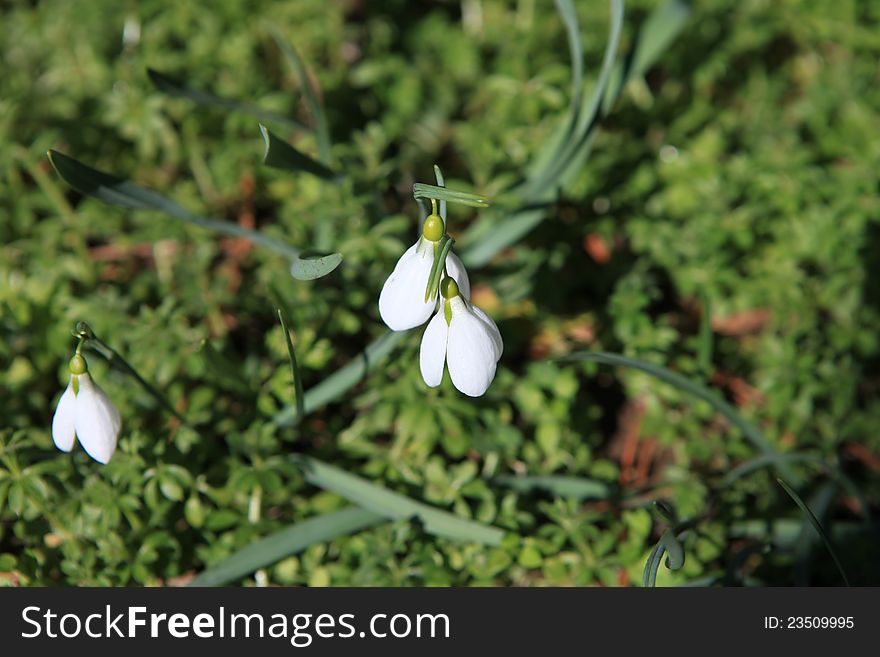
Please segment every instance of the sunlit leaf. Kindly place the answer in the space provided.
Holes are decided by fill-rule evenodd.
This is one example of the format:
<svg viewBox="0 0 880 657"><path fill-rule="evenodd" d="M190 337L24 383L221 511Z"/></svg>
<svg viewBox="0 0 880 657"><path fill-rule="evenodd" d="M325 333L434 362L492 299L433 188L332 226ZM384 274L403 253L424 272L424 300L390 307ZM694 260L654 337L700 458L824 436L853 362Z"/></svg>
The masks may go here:
<svg viewBox="0 0 880 657"><path fill-rule="evenodd" d="M472 193L452 190L445 187L436 186L423 183L415 183L413 186L413 192L414 198L418 199L425 198L451 202L473 207L489 207L489 200L484 196Z"/></svg>
<svg viewBox="0 0 880 657"><path fill-rule="evenodd" d="M386 521L386 517L361 508L352 507L308 519L276 532L245 547L226 559L202 572L190 582L188 586L219 586L239 579L255 571L303 550L313 544L326 542L376 525Z"/></svg>
<svg viewBox="0 0 880 657"><path fill-rule="evenodd" d="M420 521L428 533L456 540L491 545L499 545L504 533L499 529L460 517L391 491L333 466L309 457L297 455L295 459L301 466L305 477L310 483L331 491L366 509L392 519L410 519Z"/></svg>

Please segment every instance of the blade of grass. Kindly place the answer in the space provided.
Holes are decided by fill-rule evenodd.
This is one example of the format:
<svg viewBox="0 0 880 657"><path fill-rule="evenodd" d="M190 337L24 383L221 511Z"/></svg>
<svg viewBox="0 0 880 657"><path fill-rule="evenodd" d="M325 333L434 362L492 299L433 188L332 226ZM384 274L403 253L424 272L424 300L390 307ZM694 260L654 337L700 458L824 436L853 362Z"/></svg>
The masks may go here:
<svg viewBox="0 0 880 657"><path fill-rule="evenodd" d="M325 542L386 522L385 516L355 507L351 507L305 520L271 534L245 547L226 559L200 573L187 585L193 587L204 587L219 586L241 578L263 567L273 564L314 544Z"/></svg>
<svg viewBox="0 0 880 657"><path fill-rule="evenodd" d="M782 479L777 477L778 483L799 507L815 530L820 537L833 560L846 586L849 587L850 585L847 575L832 545L828 536L818 519L793 488Z"/></svg>
<svg viewBox="0 0 880 657"><path fill-rule="evenodd" d="M564 362L588 361L611 365L635 368L676 387L692 396L709 403L713 408L741 430L754 446L771 458L777 471L791 479L795 475L784 460L756 426L742 417L736 409L707 388L663 367L635 359L612 353L583 351L572 354L561 360Z"/></svg>
<svg viewBox="0 0 880 657"><path fill-rule="evenodd" d="M296 51L274 27L270 32L277 46L291 66L299 76L310 115L314 125L314 132L319 154L319 159L326 164L331 163L331 142L325 113L318 96L318 92L311 79L302 60Z"/></svg>
<svg viewBox="0 0 880 657"><path fill-rule="evenodd" d="M426 198L457 203L473 207L488 207L490 204L488 199L484 196L472 193L452 190L445 187L431 185L424 183L415 183L413 186L413 194L415 199Z"/></svg>
<svg viewBox="0 0 880 657"><path fill-rule="evenodd" d="M368 510L391 519L414 519L421 522L427 532L450 539L496 546L500 544L504 532L496 528L451 514L369 482L357 476L308 456L297 455L293 458L302 468L306 480L317 486L331 491Z"/></svg>
<svg viewBox="0 0 880 657"><path fill-rule="evenodd" d="M341 397L386 358L405 337L407 333L387 331L369 345L363 352L315 386L305 392L305 413L307 414ZM277 414L273 421L278 426L292 426L298 422L295 407L289 406Z"/></svg>
<svg viewBox="0 0 880 657"><path fill-rule="evenodd" d="M296 357L294 348L284 314L281 308L277 308L277 312L285 335L291 371L291 375L295 391L296 415L297 422L305 416L304 393L302 380Z"/></svg>
<svg viewBox="0 0 880 657"><path fill-rule="evenodd" d="M194 102L199 105L240 112L253 116L261 121L270 122L289 129L307 129L303 124L284 115L261 109L245 103L232 99L225 98L196 89L181 81L151 68L147 68L147 75L156 88L173 97L185 98Z"/></svg>
<svg viewBox="0 0 880 657"><path fill-rule="evenodd" d="M606 483L596 480L566 476L516 476L505 475L493 478L493 481L522 493L529 493L535 491L544 491L560 497L572 497L581 500L607 499L610 495L610 488Z"/></svg>
<svg viewBox="0 0 880 657"><path fill-rule="evenodd" d="M322 179L332 181L338 179L338 174L295 148L287 142L279 138L266 128L263 124L258 124L265 143L265 149L263 162L268 166L284 170L297 172L304 171Z"/></svg>
<svg viewBox="0 0 880 657"><path fill-rule="evenodd" d="M572 72L570 122L569 131L573 133L580 115L583 92L583 63L584 57L581 42L581 31L574 5L571 0L555 0L556 7L565 27L569 48Z"/></svg>
<svg viewBox="0 0 880 657"><path fill-rule="evenodd" d="M198 215L187 210L177 203L154 191L93 168L57 151L51 150L47 152L51 163L61 178L82 194L96 198L106 203L136 210L154 210L163 212L182 222L231 236L246 239L260 246L285 256L292 262L291 272L294 277L303 280L309 280L323 276L334 270L342 260L340 253L317 257L306 255L299 249L257 231L251 230L230 222Z"/></svg>

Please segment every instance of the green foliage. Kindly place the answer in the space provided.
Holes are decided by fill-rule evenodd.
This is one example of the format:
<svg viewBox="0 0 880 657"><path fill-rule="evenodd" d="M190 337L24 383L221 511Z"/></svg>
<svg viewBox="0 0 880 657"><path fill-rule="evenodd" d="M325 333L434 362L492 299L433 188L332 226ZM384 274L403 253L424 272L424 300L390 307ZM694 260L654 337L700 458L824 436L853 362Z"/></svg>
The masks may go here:
<svg viewBox="0 0 880 657"><path fill-rule="evenodd" d="M585 3L479 2L480 12L461 12L459 3L364 3L355 10L315 0L287 3L70 3L10 3L0 27L4 72L0 85L0 352L4 418L0 431L0 584L152 585L182 582L305 585L635 585L652 571L658 584L839 584L840 576L811 523L777 484L773 468L785 467L854 585L880 583L876 542L880 301L875 281L880 261L876 66L880 15L870 3L665 2ZM417 368L420 331L387 333L377 315L377 293L398 257L418 235L419 196L436 199L472 275L474 300L498 322L506 346L495 382L478 401L460 396L448 381L426 389ZM49 428L74 345L69 331L81 318L156 394L91 349L89 369L123 414L119 448L108 466L54 449ZM426 508L492 539L459 541L418 517ZM651 501L667 499L686 521L652 518ZM296 344L298 392L292 397L287 344ZM612 354L614 363L565 360L578 352ZM687 382L691 388L658 382L657 370ZM373 494L371 511L354 507Z"/></svg>

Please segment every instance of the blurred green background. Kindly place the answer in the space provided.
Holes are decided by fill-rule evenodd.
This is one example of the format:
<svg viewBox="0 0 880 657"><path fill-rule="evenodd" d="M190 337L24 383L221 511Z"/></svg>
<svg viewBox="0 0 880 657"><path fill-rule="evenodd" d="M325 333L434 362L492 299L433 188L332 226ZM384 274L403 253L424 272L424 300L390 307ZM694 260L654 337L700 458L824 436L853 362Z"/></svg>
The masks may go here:
<svg viewBox="0 0 880 657"><path fill-rule="evenodd" d="M433 163L442 166L449 186L497 196L517 178L569 111L571 70L563 24L551 0L520 0L170 3L169 1L5 2L0 23L0 410L0 585L176 585L274 530L348 505L342 498L306 483L291 454L309 454L412 498L505 530L500 546L461 543L429 534L419 524L402 519L309 547L236 583L298 585L632 585L640 582L646 558L668 523L651 508L654 500L667 500L692 527L681 535L687 562L674 573L660 566L658 584L838 585L842 581L816 533L769 469L756 467L731 482L724 477L758 455L751 443L707 405L639 371L559 360L581 350L613 351L665 366L718 391L793 461L799 493L820 518L853 584L880 584L878 524L880 457L880 230L877 173L880 169L880 2L697 0L685 29L645 76L629 84L597 133L592 155L537 228L471 274L475 302L496 319L506 343L497 378L484 398L464 398L447 381L436 391L424 387L417 364L421 330L411 331L388 359L343 397L313 412L298 427L278 427L269 420L292 402L285 340L274 309L286 311L307 389L353 359L383 330L376 304L381 284L418 230L412 183L433 181ZM296 47L321 91L336 160L347 175L339 185L266 167L256 119L163 95L145 75L149 66L216 94L310 122L301 85L270 35L273 27ZM85 320L188 419L184 427L131 380L90 356L94 376L123 412L118 452L108 466L53 448L51 417L66 381L74 321ZM59 178L44 155L49 147L162 192L192 210L260 230L299 246L338 251L346 258L335 272L317 281L295 281L278 255L147 212L135 213L80 196ZM595 82L608 36L609 6L592 0L577 3L589 85ZM577 477L578 490L521 490L505 476ZM657 2L627 2L622 44L625 51ZM450 205L450 232L459 239L481 212ZM317 152L309 134L271 126L305 153Z"/></svg>

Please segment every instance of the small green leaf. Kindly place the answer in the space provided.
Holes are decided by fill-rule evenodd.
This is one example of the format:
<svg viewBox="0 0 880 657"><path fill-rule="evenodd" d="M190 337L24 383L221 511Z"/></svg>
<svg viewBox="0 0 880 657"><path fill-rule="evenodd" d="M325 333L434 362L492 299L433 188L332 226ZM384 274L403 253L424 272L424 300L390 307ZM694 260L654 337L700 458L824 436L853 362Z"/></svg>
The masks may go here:
<svg viewBox="0 0 880 657"><path fill-rule="evenodd" d="M258 124L265 143L264 164L271 167L295 172L303 171L325 180L335 180L339 177L335 172L295 148L285 141L279 138L266 128L263 124Z"/></svg>
<svg viewBox="0 0 880 657"><path fill-rule="evenodd" d="M277 312L285 335L290 365L291 371L291 375L295 391L296 413L297 420L301 420L304 416L305 412L304 401L304 393L302 381L290 333L282 309L278 308Z"/></svg>
<svg viewBox="0 0 880 657"><path fill-rule="evenodd" d="M384 516L356 507L349 508L308 519L276 532L245 547L226 559L204 571L190 582L188 586L219 586L238 579L298 552L314 544L326 542L379 524L386 520Z"/></svg>
<svg viewBox="0 0 880 657"><path fill-rule="evenodd" d="M522 493L527 493L537 490L546 491L556 496L563 497L571 497L583 500L607 499L610 495L610 488L605 482L584 478L565 476L518 476L502 475L492 480Z"/></svg>
<svg viewBox="0 0 880 657"><path fill-rule="evenodd" d="M293 258L290 270L293 277L299 280L312 280L320 278L327 275L337 268L343 259L342 255L338 253L334 253L326 255L302 253Z"/></svg>
<svg viewBox="0 0 880 657"><path fill-rule="evenodd" d="M833 560L846 586L850 586L849 580L843 567L830 541L830 539L822 526L819 520L793 488L780 478L776 478L779 484L793 500L805 515L813 527L820 537Z"/></svg>
<svg viewBox="0 0 880 657"><path fill-rule="evenodd" d="M484 196L472 193L459 191L450 190L444 187L420 183L413 184L413 194L415 199L425 198L451 202L473 207L488 207L490 203L488 199Z"/></svg>
<svg viewBox="0 0 880 657"><path fill-rule="evenodd" d="M193 88L185 83L153 69L147 68L147 75L156 88L172 96L188 99L200 105L241 112L255 117L262 121L271 122L292 129L305 129L306 127L301 123L278 113L264 110L233 99L224 98Z"/></svg>
<svg viewBox="0 0 880 657"><path fill-rule="evenodd" d="M301 465L306 480L315 485L333 492L366 509L392 519L410 519L420 521L428 533L456 540L496 546L500 544L504 534L501 530L451 514L382 487L323 462L309 457L298 455L293 458Z"/></svg>

